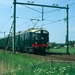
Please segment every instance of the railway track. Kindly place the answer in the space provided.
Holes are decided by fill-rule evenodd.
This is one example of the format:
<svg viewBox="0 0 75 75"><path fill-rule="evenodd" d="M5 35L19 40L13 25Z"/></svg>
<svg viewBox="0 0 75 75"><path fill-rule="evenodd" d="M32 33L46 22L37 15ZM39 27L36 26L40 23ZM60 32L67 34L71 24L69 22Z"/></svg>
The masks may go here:
<svg viewBox="0 0 75 75"><path fill-rule="evenodd" d="M63 53L65 54L59 53L50 53L48 52L44 55L38 54L36 55L32 53L24 53L16 52L17 54L21 54L34 57L35 58L41 58L47 61L50 60L58 60L71 61L75 61L75 55L73 54L74 55L67 54ZM7 51L10 52L11 54L11 51ZM5 50L0 50L3 51Z"/></svg>
<svg viewBox="0 0 75 75"><path fill-rule="evenodd" d="M26 55L31 56L35 58L41 58L47 61L52 60L58 60L71 61L75 61L75 55L66 54L64 53L65 54L57 53L47 53L44 55L40 55L38 54L36 55L32 53L31 54L23 53Z"/></svg>
<svg viewBox="0 0 75 75"><path fill-rule="evenodd" d="M75 55L47 55L46 57L49 59L55 60L59 60L70 61L75 61Z"/></svg>

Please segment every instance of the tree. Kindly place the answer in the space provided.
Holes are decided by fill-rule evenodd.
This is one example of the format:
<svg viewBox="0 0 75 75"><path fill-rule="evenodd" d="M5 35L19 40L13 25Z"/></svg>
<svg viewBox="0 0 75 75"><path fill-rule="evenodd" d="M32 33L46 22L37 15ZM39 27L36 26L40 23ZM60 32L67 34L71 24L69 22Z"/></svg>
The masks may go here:
<svg viewBox="0 0 75 75"><path fill-rule="evenodd" d="M74 46L75 42L75 41L69 41L69 44L72 48Z"/></svg>

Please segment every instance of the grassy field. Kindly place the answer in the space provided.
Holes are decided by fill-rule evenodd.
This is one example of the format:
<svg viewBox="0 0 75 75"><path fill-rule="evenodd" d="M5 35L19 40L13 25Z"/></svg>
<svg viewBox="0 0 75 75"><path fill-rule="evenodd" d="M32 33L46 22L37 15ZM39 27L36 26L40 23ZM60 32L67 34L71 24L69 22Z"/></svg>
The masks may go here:
<svg viewBox="0 0 75 75"><path fill-rule="evenodd" d="M72 62L57 62L59 61L55 62L53 61L49 62L51 61L48 62L46 61L42 58L38 58L31 56L23 54L18 53L14 54L13 54L10 52L5 52L5 53L2 51L0 51L0 75L75 75L75 63L74 62L70 63Z"/></svg>
<svg viewBox="0 0 75 75"><path fill-rule="evenodd" d="M25 70L25 67L33 65L33 64L36 64L42 61L43 60L37 59L33 57L30 57L31 56L23 55L23 54L12 54L11 52L5 52L5 55L3 51L0 51L0 75L2 74L2 75L13 75L13 73L16 73L16 75L23 75L23 74L20 74L20 73L22 73L23 70ZM19 74L18 74L19 73Z"/></svg>
<svg viewBox="0 0 75 75"><path fill-rule="evenodd" d="M53 52L60 53L66 53L67 52L66 48L59 48L55 49L49 49L49 52ZM75 47L69 47L69 53L71 54L75 54Z"/></svg>

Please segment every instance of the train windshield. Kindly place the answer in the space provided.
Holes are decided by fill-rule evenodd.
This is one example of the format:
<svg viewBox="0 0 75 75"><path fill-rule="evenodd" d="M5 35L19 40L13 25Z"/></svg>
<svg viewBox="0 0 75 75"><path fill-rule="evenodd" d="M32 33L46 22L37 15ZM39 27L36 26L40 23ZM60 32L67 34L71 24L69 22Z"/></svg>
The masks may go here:
<svg viewBox="0 0 75 75"><path fill-rule="evenodd" d="M36 40L40 40L41 36L41 31L36 31L35 34L35 38Z"/></svg>
<svg viewBox="0 0 75 75"><path fill-rule="evenodd" d="M47 31L43 31L41 37L42 40L44 40L48 41L49 35L48 37L49 33Z"/></svg>
<svg viewBox="0 0 75 75"><path fill-rule="evenodd" d="M43 34L48 34L48 32L47 31L43 31Z"/></svg>
<svg viewBox="0 0 75 75"><path fill-rule="evenodd" d="M35 32L35 40L43 40L46 41L44 40L48 41L48 34L50 34L46 31L42 30L43 31L39 31Z"/></svg>

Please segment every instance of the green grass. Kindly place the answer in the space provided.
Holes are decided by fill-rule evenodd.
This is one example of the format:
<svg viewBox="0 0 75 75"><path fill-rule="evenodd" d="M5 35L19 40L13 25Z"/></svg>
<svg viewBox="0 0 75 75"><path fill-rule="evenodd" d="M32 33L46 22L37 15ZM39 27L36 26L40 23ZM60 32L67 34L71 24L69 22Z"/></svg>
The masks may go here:
<svg viewBox="0 0 75 75"><path fill-rule="evenodd" d="M75 74L75 70L74 72L75 68L75 64L74 63L70 63L58 62L52 62L50 66L50 64L49 61L48 63L42 64L39 68L35 68L34 71L35 74L33 75L74 75Z"/></svg>
<svg viewBox="0 0 75 75"><path fill-rule="evenodd" d="M53 52L60 53L66 53L67 52L66 48L60 48L56 49L52 48L54 49L49 49L49 52ZM75 47L69 47L69 53L71 54L75 54Z"/></svg>
<svg viewBox="0 0 75 75"><path fill-rule="evenodd" d="M74 63L68 62L70 63L65 62L61 62L55 61L56 62L52 61L47 62L42 58L38 58L31 56L23 54L18 54L20 53L13 54L10 52L5 52L5 55L3 51L0 51L0 75L75 75L75 63L73 62Z"/></svg>
<svg viewBox="0 0 75 75"><path fill-rule="evenodd" d="M3 73L6 75L7 75L9 74L7 73L11 73L8 75L11 75L14 73L16 73L18 75L20 75L18 73L23 73L23 70L25 70L25 67L30 66L34 64L36 64L42 61L42 60L34 58L34 57L29 56L21 54L12 54L11 52L7 52L4 54L1 50L0 53L0 61L1 65L0 66L0 71L2 68ZM2 73L1 71L0 75Z"/></svg>

